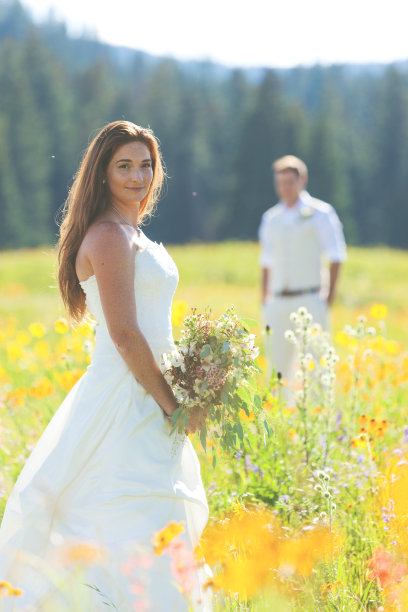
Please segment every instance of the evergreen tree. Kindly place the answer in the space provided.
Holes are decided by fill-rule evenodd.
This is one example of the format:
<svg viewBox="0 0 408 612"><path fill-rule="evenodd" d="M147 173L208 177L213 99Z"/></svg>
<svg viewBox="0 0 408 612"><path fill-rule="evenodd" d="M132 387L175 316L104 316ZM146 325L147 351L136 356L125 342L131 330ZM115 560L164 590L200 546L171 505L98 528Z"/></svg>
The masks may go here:
<svg viewBox="0 0 408 612"><path fill-rule="evenodd" d="M231 236L243 238L255 238L262 213L274 203L273 187L271 165L275 159L289 152L285 140L285 133L287 118L287 112L282 96L278 78L272 70L268 70L258 87L254 103L244 122L242 130L242 137L238 147L235 168L236 183L233 194L233 200L230 205L231 214L230 229Z"/></svg>
<svg viewBox="0 0 408 612"><path fill-rule="evenodd" d="M335 208L344 226L347 241L355 241L356 235L356 230L352 214L352 206L347 159L347 136L343 132L344 119L343 115L344 110L331 85L327 81L322 102L322 109L311 122L309 155L306 161L309 171L309 190L311 194L332 204Z"/></svg>
<svg viewBox="0 0 408 612"><path fill-rule="evenodd" d="M377 189L372 201L373 207L371 214L375 214L375 240L383 243L408 248L408 241L406 229L408 222L408 170L407 166L408 152L408 94L406 85L400 72L394 67L389 67L384 75L378 101L377 153L377 159L374 170Z"/></svg>
<svg viewBox="0 0 408 612"><path fill-rule="evenodd" d="M51 203L50 177L51 173L51 160L48 154L50 147L50 131L37 109L26 74L26 69L21 46L11 41L6 41L2 47L0 55L0 108L3 114L6 114L9 127L8 149L10 158L14 166L19 187L19 202L15 204L23 210L25 231L23 244L29 246L50 242L51 236L49 221L49 214Z"/></svg>
<svg viewBox="0 0 408 612"><path fill-rule="evenodd" d="M15 171L15 166L12 159L8 145L11 136L7 128L7 121L4 115L0 115L0 245L4 248L18 247L25 242L27 229L23 213L21 206L22 200Z"/></svg>
<svg viewBox="0 0 408 612"><path fill-rule="evenodd" d="M233 237L256 239L261 214L276 202L270 165L276 158L291 153L303 158L310 170L309 192L334 204L344 225L348 242L379 243L408 247L406 236L408 173L408 72L404 64L388 67L315 66L284 70L230 70L208 62L180 62L122 48L115 48L93 40L70 38L65 25L50 17L45 24L35 24L18 0L0 0L0 248L56 242L55 214L64 200L84 150L93 136L106 122L123 118L152 128L160 140L169 175L167 192L147 232L154 238L165 241L212 240Z"/></svg>
<svg viewBox="0 0 408 612"><path fill-rule="evenodd" d="M41 121L47 131L47 157L51 162L49 187L52 193L48 218L48 227L53 233L56 229L55 222L56 213L66 198L68 187L71 181L74 162L76 158L74 133L74 99L69 86L69 81L63 65L53 57L49 50L43 44L36 33L32 32L28 37L23 47L23 59L25 70L31 90L33 102L38 113L41 117Z"/></svg>

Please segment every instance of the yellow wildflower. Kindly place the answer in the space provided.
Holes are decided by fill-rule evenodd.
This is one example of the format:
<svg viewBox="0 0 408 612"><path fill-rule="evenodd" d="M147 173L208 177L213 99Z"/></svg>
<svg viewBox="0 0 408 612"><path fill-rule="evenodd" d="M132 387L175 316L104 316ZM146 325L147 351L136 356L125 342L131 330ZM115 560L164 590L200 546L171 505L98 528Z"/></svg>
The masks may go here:
<svg viewBox="0 0 408 612"><path fill-rule="evenodd" d="M397 355L400 350L400 345L396 342L391 340L387 340L385 343L385 350L388 354L393 355ZM391 364L390 363L391 367L396 367Z"/></svg>
<svg viewBox="0 0 408 612"><path fill-rule="evenodd" d="M43 360L45 360L49 359L51 352L50 346L48 342L45 340L41 340L35 344L34 349L35 353Z"/></svg>
<svg viewBox="0 0 408 612"><path fill-rule="evenodd" d="M83 339L82 341L81 337L73 337L70 341L70 347L74 352L79 353L83 353L84 349Z"/></svg>
<svg viewBox="0 0 408 612"><path fill-rule="evenodd" d="M31 334L35 337L40 339L41 338L45 335L46 331L45 327L42 323L38 322L34 322L29 325L29 330Z"/></svg>
<svg viewBox="0 0 408 612"><path fill-rule="evenodd" d="M365 447L367 443L367 434L363 432L358 435L350 440L350 444L352 448L354 448Z"/></svg>
<svg viewBox="0 0 408 612"><path fill-rule="evenodd" d="M367 434L365 433L360 433L360 434L357 439L358 439L358 445L362 447L365 447L367 443Z"/></svg>
<svg viewBox="0 0 408 612"><path fill-rule="evenodd" d="M30 336L27 332L23 331L19 331L16 336L15 340L19 345L23 347L28 345L31 341L31 337Z"/></svg>
<svg viewBox="0 0 408 612"><path fill-rule="evenodd" d="M93 334L93 325L91 321L85 321L76 326L73 330L73 334L85 337L89 336Z"/></svg>
<svg viewBox="0 0 408 612"><path fill-rule="evenodd" d="M10 583L6 581L0 581L0 597L18 596L22 596L21 595L23 591L20 588L12 587Z"/></svg>
<svg viewBox="0 0 408 612"><path fill-rule="evenodd" d="M82 542L65 545L60 552L60 556L63 563L66 564L80 563L89 565L97 563L105 559L106 553L104 549L93 544L94 543Z"/></svg>
<svg viewBox="0 0 408 612"><path fill-rule="evenodd" d="M306 528L299 534L289 540L286 540L283 546L282 557L284 565L293 567L293 572L302 576L307 576L311 574L317 562L325 559L329 559L337 552L342 540L339 535L332 532L326 527L317 526Z"/></svg>
<svg viewBox="0 0 408 612"><path fill-rule="evenodd" d="M390 530L389 535L392 540L396 540L402 554L407 555L408 551L408 498L407 494L408 486L408 455L395 454L389 457L383 472L379 477L379 508L390 508L390 513L388 526Z"/></svg>
<svg viewBox="0 0 408 612"><path fill-rule="evenodd" d="M381 319L385 319L387 315L388 310L387 306L383 304L376 303L371 306L371 307L369 311L370 315L374 318L379 320Z"/></svg>
<svg viewBox="0 0 408 612"><path fill-rule="evenodd" d="M55 321L54 328L56 332L62 335L66 334L69 329L69 327L68 323L66 319L62 317L61 317Z"/></svg>
<svg viewBox="0 0 408 612"><path fill-rule="evenodd" d="M339 587L344 586L344 582L342 581L335 581L337 582L321 585L320 590L322 597L325 598L329 593L333 593L334 594Z"/></svg>
<svg viewBox="0 0 408 612"><path fill-rule="evenodd" d="M336 333L335 338L335 342L341 346L347 346L349 341L349 337L342 331L340 331Z"/></svg>
<svg viewBox="0 0 408 612"><path fill-rule="evenodd" d="M181 326L184 320L186 313L187 309L187 305L185 301L177 301L173 304L172 311L172 325L177 326Z"/></svg>
<svg viewBox="0 0 408 612"><path fill-rule="evenodd" d="M48 378L44 377L35 382L37 383L29 389L29 396L40 399L44 398L55 393L55 389L54 385L50 382Z"/></svg>
<svg viewBox="0 0 408 612"><path fill-rule="evenodd" d="M309 526L290 537L277 518L270 510L260 509L249 509L238 503L233 511L224 518L209 525L204 532L200 547L203 555L208 563L216 565L220 570L212 584L230 594L237 594L241 599L246 600L252 597L263 588L280 584L284 578L296 574L302 576L310 575L317 562L329 558L338 553L340 538L327 528L319 526Z"/></svg>
<svg viewBox="0 0 408 612"><path fill-rule="evenodd" d="M263 404L263 407L265 410L272 411L275 409L279 401L278 398L274 397L270 397L270 398L266 400Z"/></svg>
<svg viewBox="0 0 408 612"><path fill-rule="evenodd" d="M371 418L368 423L368 429L371 433L377 429L379 425L379 423L375 418Z"/></svg>
<svg viewBox="0 0 408 612"><path fill-rule="evenodd" d="M68 341L66 337L62 337L56 345L55 347L55 351L56 355L61 356L67 353L68 349Z"/></svg>
<svg viewBox="0 0 408 612"><path fill-rule="evenodd" d="M311 409L311 413L314 414L321 414L323 411L323 407L320 405L317 406Z"/></svg>
<svg viewBox="0 0 408 612"><path fill-rule="evenodd" d="M253 421L255 417L254 418L254 413L251 411L249 411L249 415L247 415L245 411L242 408L239 413L239 416L241 420L246 421Z"/></svg>
<svg viewBox="0 0 408 612"><path fill-rule="evenodd" d="M5 383L10 381L10 379L7 374L5 369L1 364L0 367L0 381L1 383Z"/></svg>
<svg viewBox="0 0 408 612"><path fill-rule="evenodd" d="M161 555L163 551L171 542L178 534L184 532L184 521L179 522L179 523L172 521L163 529L159 532L156 532L152 541L153 543L154 553L157 555Z"/></svg>
<svg viewBox="0 0 408 612"><path fill-rule="evenodd" d="M256 362L258 366L261 370L265 372L267 367L267 364L266 359L263 355L259 355L256 360Z"/></svg>
<svg viewBox="0 0 408 612"><path fill-rule="evenodd" d="M80 370L74 370L72 371L65 371L61 373L56 373L55 377L57 381L64 390L68 392L74 385L84 373Z"/></svg>
<svg viewBox="0 0 408 612"><path fill-rule="evenodd" d="M8 361L15 361L22 358L23 357L23 353L21 345L15 341L11 341L6 344L6 346Z"/></svg>
<svg viewBox="0 0 408 612"><path fill-rule="evenodd" d="M14 389L10 391L6 394L6 399L11 405L16 406L21 406L24 404L25 398L27 394L27 390L26 388L21 386Z"/></svg>

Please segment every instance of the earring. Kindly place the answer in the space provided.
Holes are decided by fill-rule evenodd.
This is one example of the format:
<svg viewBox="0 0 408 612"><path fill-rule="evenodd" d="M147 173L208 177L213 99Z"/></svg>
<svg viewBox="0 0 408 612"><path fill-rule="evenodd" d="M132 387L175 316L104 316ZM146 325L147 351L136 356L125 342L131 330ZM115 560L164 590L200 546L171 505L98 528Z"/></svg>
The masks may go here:
<svg viewBox="0 0 408 612"><path fill-rule="evenodd" d="M103 178L102 184L105 184L106 182L105 178L104 180Z"/></svg>

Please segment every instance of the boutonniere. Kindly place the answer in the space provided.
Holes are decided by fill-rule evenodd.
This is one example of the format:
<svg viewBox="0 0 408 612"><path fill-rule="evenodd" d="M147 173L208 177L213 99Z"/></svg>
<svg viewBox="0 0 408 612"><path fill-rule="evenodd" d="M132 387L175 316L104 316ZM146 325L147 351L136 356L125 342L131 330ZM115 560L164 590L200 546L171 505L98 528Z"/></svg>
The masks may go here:
<svg viewBox="0 0 408 612"><path fill-rule="evenodd" d="M299 213L300 213L300 217L306 219L312 217L315 213L315 209L309 206L303 206L302 208L301 206Z"/></svg>

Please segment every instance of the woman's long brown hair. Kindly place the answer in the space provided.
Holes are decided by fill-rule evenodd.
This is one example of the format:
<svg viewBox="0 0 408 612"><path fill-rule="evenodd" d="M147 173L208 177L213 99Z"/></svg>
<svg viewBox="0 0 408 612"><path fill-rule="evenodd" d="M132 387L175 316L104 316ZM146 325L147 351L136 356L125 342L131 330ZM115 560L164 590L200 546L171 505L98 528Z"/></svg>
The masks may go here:
<svg viewBox="0 0 408 612"><path fill-rule="evenodd" d="M105 211L110 203L109 193L107 183L103 183L110 160L119 147L132 141L141 141L148 147L152 158L153 178L148 192L140 204L139 215L139 223L152 212L160 195L165 175L159 145L151 129L143 128L128 121L117 121L108 124L99 131L85 152L62 210L62 220L59 231L60 237L57 245L58 255L57 279L61 295L71 321L79 322L83 319L86 312L85 295L79 283L75 268L76 254L91 223Z"/></svg>

